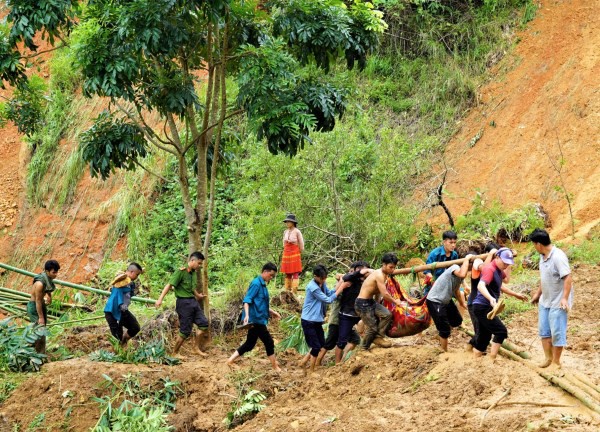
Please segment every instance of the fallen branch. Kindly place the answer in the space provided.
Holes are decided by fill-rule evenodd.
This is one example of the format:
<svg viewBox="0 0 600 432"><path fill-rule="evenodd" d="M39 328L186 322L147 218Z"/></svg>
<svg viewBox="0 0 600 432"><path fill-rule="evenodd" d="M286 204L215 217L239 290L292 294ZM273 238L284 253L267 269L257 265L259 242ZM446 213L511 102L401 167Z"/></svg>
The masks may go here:
<svg viewBox="0 0 600 432"><path fill-rule="evenodd" d="M500 401L509 395L512 389L512 387L510 387L486 410L481 419L479 427L481 428L483 425L485 418L490 411L495 407L497 406Z"/></svg>

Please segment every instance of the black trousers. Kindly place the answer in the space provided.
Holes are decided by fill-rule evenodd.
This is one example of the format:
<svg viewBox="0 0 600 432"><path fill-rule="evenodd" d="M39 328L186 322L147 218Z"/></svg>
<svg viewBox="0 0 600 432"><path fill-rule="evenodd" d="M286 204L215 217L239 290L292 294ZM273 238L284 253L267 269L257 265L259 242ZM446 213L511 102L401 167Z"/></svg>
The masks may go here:
<svg viewBox="0 0 600 432"><path fill-rule="evenodd" d="M468 304L468 309L472 324L473 325L474 335L469 341L468 343L473 346L475 346L475 345L479 331L479 327L478 322L475 316L473 308L473 304L469 305Z"/></svg>
<svg viewBox="0 0 600 432"><path fill-rule="evenodd" d="M123 339L123 328L127 329L127 333L132 338L138 334L140 330L140 326L137 320L133 314L129 310L121 312L121 320L118 322L110 312L105 312L105 318L109 326L111 333L114 337L120 341Z"/></svg>
<svg viewBox="0 0 600 432"><path fill-rule="evenodd" d="M488 305L473 304L473 311L478 324L478 329L477 338L474 345L474 348L481 352L485 352L490 341L501 344L508 336L507 330L505 326L497 316L492 320L487 319L487 315L493 308Z"/></svg>
<svg viewBox="0 0 600 432"><path fill-rule="evenodd" d="M462 323L462 318L455 304L452 300L446 305L434 301L426 300L427 307L438 331L439 337L446 339L450 337L452 327L459 327Z"/></svg>
<svg viewBox="0 0 600 432"><path fill-rule="evenodd" d="M266 325L257 324L253 324L251 328L248 331L247 337L245 342L237 349L238 354L241 356L250 351L254 348L259 338L264 344L266 351L268 357L274 354L274 342L268 330Z"/></svg>

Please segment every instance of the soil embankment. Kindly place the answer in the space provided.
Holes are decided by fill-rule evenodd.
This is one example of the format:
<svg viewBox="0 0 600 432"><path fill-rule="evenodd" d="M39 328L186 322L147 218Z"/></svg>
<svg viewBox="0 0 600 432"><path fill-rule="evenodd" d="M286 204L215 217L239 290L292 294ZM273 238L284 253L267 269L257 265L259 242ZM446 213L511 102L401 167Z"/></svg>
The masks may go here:
<svg viewBox="0 0 600 432"><path fill-rule="evenodd" d="M480 103L462 123L460 131L450 142L445 153L446 164L452 168L447 179L445 201L456 216L468 211L477 190L483 191L488 199L497 199L510 210L531 202L540 202L549 213L554 236L561 238L570 235L570 215L565 194L570 194L577 232L583 235L600 222L600 165L596 162L600 151L600 23L600 0L542 0L534 19L520 36L520 42L513 53L501 61L492 81L480 90ZM480 134L481 138L473 144L473 138Z"/></svg>

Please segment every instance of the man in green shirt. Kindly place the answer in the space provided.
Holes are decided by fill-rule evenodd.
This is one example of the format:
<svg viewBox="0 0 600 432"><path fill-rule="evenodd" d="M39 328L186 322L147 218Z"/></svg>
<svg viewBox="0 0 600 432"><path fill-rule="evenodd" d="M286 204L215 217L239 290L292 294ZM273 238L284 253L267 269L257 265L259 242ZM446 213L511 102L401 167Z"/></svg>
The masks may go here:
<svg viewBox="0 0 600 432"><path fill-rule="evenodd" d="M34 277L34 280L30 300L27 305L27 311L29 319L32 323L42 326L46 326L47 322L47 310L46 303L51 304L52 293L55 289L54 280L57 276L60 266L56 260L47 260L44 265L44 271ZM36 341L34 345L36 352L41 353L45 353L46 343L46 337L42 336Z"/></svg>
<svg viewBox="0 0 600 432"><path fill-rule="evenodd" d="M201 348L204 333L208 331L208 321L204 314L200 305L205 296L197 287L197 276L196 272L202 264L205 256L200 252L196 251L189 256L187 267L183 267L173 273L169 282L163 290L155 305L156 307L160 307L165 296L173 288L176 298L176 309L179 319L179 334L176 341L174 349L174 355L179 356L179 351L184 341L191 335L194 323L198 328L196 335L196 346L193 351L199 355L208 356Z"/></svg>

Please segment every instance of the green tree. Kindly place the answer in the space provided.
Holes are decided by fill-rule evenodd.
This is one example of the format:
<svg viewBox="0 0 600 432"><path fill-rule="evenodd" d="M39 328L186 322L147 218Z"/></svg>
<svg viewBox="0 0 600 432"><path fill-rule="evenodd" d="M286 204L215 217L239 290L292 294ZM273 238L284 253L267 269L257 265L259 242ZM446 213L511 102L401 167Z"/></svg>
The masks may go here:
<svg viewBox="0 0 600 432"><path fill-rule="evenodd" d="M366 54L375 47L377 36L386 28L381 15L370 3L358 0L344 2L340 0L278 0L265 2L256 0L131 0L127 1L91 0L82 9L72 42L77 66L82 70L84 95L110 98L109 108L82 137L83 157L89 162L92 175L107 179L115 170L143 168L143 158L151 151L165 151L177 159L177 179L181 191L190 250L209 250L214 212L215 185L222 146L225 122L233 116L245 114L251 127L274 154L281 153L292 156L305 146L312 131L330 131L344 112L348 91L328 73L333 61L344 56L348 67L363 66ZM63 0L28 1L20 0L8 3L22 3L19 17L11 19L16 35L9 42L22 40L32 49L34 32L45 31L53 38L72 28L73 3ZM51 20L52 27L25 25L29 18L43 14L48 4L65 7L55 14L63 27ZM147 118L157 112L162 123L154 126Z"/></svg>

